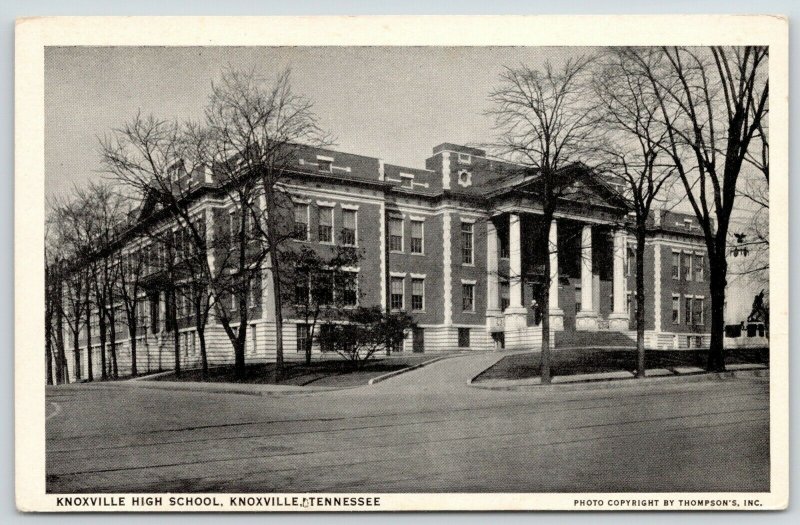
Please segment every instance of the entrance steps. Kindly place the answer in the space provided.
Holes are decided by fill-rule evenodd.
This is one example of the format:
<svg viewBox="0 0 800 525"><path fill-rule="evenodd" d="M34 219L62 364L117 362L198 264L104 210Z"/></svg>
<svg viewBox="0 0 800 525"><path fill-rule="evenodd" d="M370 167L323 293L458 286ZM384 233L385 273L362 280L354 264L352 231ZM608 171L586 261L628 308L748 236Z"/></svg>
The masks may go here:
<svg viewBox="0 0 800 525"><path fill-rule="evenodd" d="M587 348L591 347L598 348L606 347L625 348L636 348L635 340L628 336L626 333L606 330L600 330L598 331L567 331L555 332L555 348L566 348L570 347L581 348Z"/></svg>

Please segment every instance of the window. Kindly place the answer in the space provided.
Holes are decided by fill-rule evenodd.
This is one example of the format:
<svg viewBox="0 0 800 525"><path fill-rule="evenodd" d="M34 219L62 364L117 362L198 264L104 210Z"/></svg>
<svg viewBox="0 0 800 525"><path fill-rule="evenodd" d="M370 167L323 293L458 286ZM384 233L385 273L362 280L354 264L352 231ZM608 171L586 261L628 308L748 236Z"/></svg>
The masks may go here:
<svg viewBox="0 0 800 525"><path fill-rule="evenodd" d="M424 252L423 238L424 234L424 221L411 220L411 242L410 249L412 254L423 254Z"/></svg>
<svg viewBox="0 0 800 525"><path fill-rule="evenodd" d="M262 293L261 286L261 281L260 276L255 276L250 280L247 299L248 308L259 308L261 305L261 297Z"/></svg>
<svg viewBox="0 0 800 525"><path fill-rule="evenodd" d="M319 207L319 223L318 230L319 242L324 243L333 243L333 208L329 207Z"/></svg>
<svg viewBox="0 0 800 525"><path fill-rule="evenodd" d="M692 325L692 317L693 297L685 297L685 325Z"/></svg>
<svg viewBox="0 0 800 525"><path fill-rule="evenodd" d="M305 276L298 276L294 281L294 300L296 305L305 305L309 300L309 293L308 278Z"/></svg>
<svg viewBox="0 0 800 525"><path fill-rule="evenodd" d="M403 219L399 218L389 218L389 247L390 251L399 252L403 252Z"/></svg>
<svg viewBox="0 0 800 525"><path fill-rule="evenodd" d="M240 210L236 209L230 210L228 215L229 223L228 227L229 231L230 238L235 241L238 237L240 230L240 222L241 214Z"/></svg>
<svg viewBox="0 0 800 525"><path fill-rule="evenodd" d="M333 304L334 296L333 297L334 291L333 281L334 275L332 271L325 271L320 273L316 287L316 299L319 305L329 305Z"/></svg>
<svg viewBox="0 0 800 525"><path fill-rule="evenodd" d="M692 281L692 254L688 253L682 253L683 272L684 280L688 281Z"/></svg>
<svg viewBox="0 0 800 525"><path fill-rule="evenodd" d="M391 289L390 306L392 310L402 310L404 307L404 277L391 277Z"/></svg>
<svg viewBox="0 0 800 525"><path fill-rule="evenodd" d="M470 164L471 162L471 157L469 154L459 153L458 156L458 162L461 164Z"/></svg>
<svg viewBox="0 0 800 525"><path fill-rule="evenodd" d="M342 228L342 244L346 246L356 246L356 234L357 214L356 210L348 209L342 209L342 219L343 223Z"/></svg>
<svg viewBox="0 0 800 525"><path fill-rule="evenodd" d="M319 158L317 159L318 167L319 171L328 173L332 173L333 162L332 160Z"/></svg>
<svg viewBox="0 0 800 525"><path fill-rule="evenodd" d="M296 336L297 352L305 352L306 345L309 340L309 326L305 324L296 324Z"/></svg>
<svg viewBox="0 0 800 525"><path fill-rule="evenodd" d="M471 283L462 283L462 309L466 312L470 312L474 311L474 296L475 284Z"/></svg>
<svg viewBox="0 0 800 525"><path fill-rule="evenodd" d="M626 295L626 312L630 314L634 313L633 312L633 296L632 292L627 292Z"/></svg>
<svg viewBox="0 0 800 525"><path fill-rule="evenodd" d="M320 349L323 352L329 352L333 351L333 341L332 336L334 329L334 325L329 323L325 323L320 326L320 342L321 340Z"/></svg>
<svg viewBox="0 0 800 525"><path fill-rule="evenodd" d="M309 208L307 204L294 203L294 237L299 240L307 241L309 237L308 218L308 212Z"/></svg>
<svg viewBox="0 0 800 525"><path fill-rule="evenodd" d="M694 307L692 319L695 325L704 325L704 298L694 298Z"/></svg>
<svg viewBox="0 0 800 525"><path fill-rule="evenodd" d="M680 324L680 295L672 295L672 324Z"/></svg>
<svg viewBox="0 0 800 525"><path fill-rule="evenodd" d="M404 347L405 339L401 339L401 340L394 342L392 342L389 346L389 350L394 353L396 352L400 352L402 353L404 351Z"/></svg>
<svg viewBox="0 0 800 525"><path fill-rule="evenodd" d="M680 280L680 252L672 252L672 278Z"/></svg>
<svg viewBox="0 0 800 525"><path fill-rule="evenodd" d="M698 282L702 282L704 279L704 256L700 254L695 254L694 262L695 280Z"/></svg>
<svg viewBox="0 0 800 525"><path fill-rule="evenodd" d="M508 281L500 282L500 307L501 311L505 311L505 309L509 307L510 303L510 285Z"/></svg>
<svg viewBox="0 0 800 525"><path fill-rule="evenodd" d="M684 222L684 227L686 231L691 231L692 229L692 220L690 219L685 219Z"/></svg>
<svg viewBox="0 0 800 525"><path fill-rule="evenodd" d="M358 297L358 274L354 272L344 272L342 279L342 294L341 301L344 306L356 306Z"/></svg>
<svg viewBox="0 0 800 525"><path fill-rule="evenodd" d="M500 252L499 257L502 259L508 259L510 256L510 244L509 233L506 229L505 231L498 230L498 236L500 248Z"/></svg>
<svg viewBox="0 0 800 525"><path fill-rule="evenodd" d="M470 328L458 328L458 348L470 348Z"/></svg>
<svg viewBox="0 0 800 525"><path fill-rule="evenodd" d="M413 278L412 281L412 297L411 295L412 310L420 311L424 310L424 279L420 278Z"/></svg>
<svg viewBox="0 0 800 525"><path fill-rule="evenodd" d="M409 188L413 188L413 184L414 176L410 174L401 173L400 176L401 182L401 186L404 187Z"/></svg>
<svg viewBox="0 0 800 525"><path fill-rule="evenodd" d="M631 276L636 266L636 254L634 248L628 245L627 250L625 262L626 265L625 272L625 276Z"/></svg>
<svg viewBox="0 0 800 525"><path fill-rule="evenodd" d="M462 263L470 265L473 264L473 223L461 222L461 239Z"/></svg>
<svg viewBox="0 0 800 525"><path fill-rule="evenodd" d="M257 344L257 333L255 324L250 324L247 336L250 340L250 345L248 346L249 354L254 355L256 354Z"/></svg>

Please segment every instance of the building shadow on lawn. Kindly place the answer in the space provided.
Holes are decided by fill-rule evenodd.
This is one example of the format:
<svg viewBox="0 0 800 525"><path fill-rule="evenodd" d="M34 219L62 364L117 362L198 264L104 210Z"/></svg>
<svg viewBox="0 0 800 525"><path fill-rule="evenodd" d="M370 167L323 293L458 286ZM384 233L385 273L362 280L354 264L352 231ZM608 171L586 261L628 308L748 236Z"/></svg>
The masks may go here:
<svg viewBox="0 0 800 525"><path fill-rule="evenodd" d="M551 354L551 376L562 376L622 371L635 372L637 365L637 353L635 349L583 348L585 349L556 349ZM475 382L498 380L509 380L535 378L540 374L540 352L531 352L507 356L475 378ZM705 369L707 361L708 349L693 349L689 350L646 350L646 369L671 369L677 367L697 367ZM767 348L726 350L725 357L726 364L769 364L769 352Z"/></svg>

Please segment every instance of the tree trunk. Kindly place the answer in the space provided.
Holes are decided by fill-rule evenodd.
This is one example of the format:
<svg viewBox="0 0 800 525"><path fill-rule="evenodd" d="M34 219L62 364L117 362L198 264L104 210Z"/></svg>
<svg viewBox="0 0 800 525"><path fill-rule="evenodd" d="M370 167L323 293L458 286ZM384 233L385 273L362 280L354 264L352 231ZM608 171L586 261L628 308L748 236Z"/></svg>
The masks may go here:
<svg viewBox="0 0 800 525"><path fill-rule="evenodd" d="M305 361L306 365L311 365L312 355L312 349L313 343L311 331L305 345Z"/></svg>
<svg viewBox="0 0 800 525"><path fill-rule="evenodd" d="M245 366L244 345L238 336L234 342L235 360L235 374L237 378L244 378L245 374ZM239 330L242 330L242 326L240 324Z"/></svg>
<svg viewBox="0 0 800 525"><path fill-rule="evenodd" d="M636 239L636 312L637 352L637 367L636 378L644 378L646 375L645 350L645 306L644 277L644 260L646 233L644 221L637 226Z"/></svg>
<svg viewBox="0 0 800 525"><path fill-rule="evenodd" d="M170 321L173 334L174 352L174 371L176 377L180 377L181 373L180 346L180 335L178 330L177 315L176 293L173 291L168 294L171 307L169 308L170 314Z"/></svg>
<svg viewBox="0 0 800 525"><path fill-rule="evenodd" d="M247 324L248 320L246 294L243 298L241 295L238 299L239 307L239 325L235 342L235 373L238 378L243 378L245 375L245 350L247 330Z"/></svg>
<svg viewBox="0 0 800 525"><path fill-rule="evenodd" d="M278 215L275 202L274 188L267 182L264 189L267 207L267 231L270 253L271 270L273 279L274 312L276 332L276 376L280 377L283 371L284 364L283 343L283 322L280 259L277 243L278 235L278 224L277 226Z"/></svg>
<svg viewBox="0 0 800 525"><path fill-rule="evenodd" d="M87 344L87 381L93 381L93 359L91 343L91 307L88 298L89 293L87 288L86 317L86 322L87 328L86 332L87 336L86 338ZM76 373L76 379L78 376Z"/></svg>
<svg viewBox="0 0 800 525"><path fill-rule="evenodd" d="M101 380L105 380L108 378L106 353L107 331L106 318L102 310L102 306L98 310L99 334L100 347L101 369ZM98 298L98 303L103 299Z"/></svg>
<svg viewBox="0 0 800 525"><path fill-rule="evenodd" d="M204 318L203 299L197 295L194 298L195 324L197 335L199 339L201 360L201 373L204 380L208 378L208 364L205 343L204 331L206 322Z"/></svg>
<svg viewBox="0 0 800 525"><path fill-rule="evenodd" d="M206 344L204 332L204 328L198 328L198 335L200 347L201 359L202 375L203 379L207 379L209 374L208 366L208 362L206 348Z"/></svg>
<svg viewBox="0 0 800 525"><path fill-rule="evenodd" d="M56 383L67 383L67 378L65 371L66 361L64 337L63 308L61 286L61 282L59 282L57 287L56 294L57 305L55 314L56 316ZM75 322L79 325L79 319Z"/></svg>
<svg viewBox="0 0 800 525"><path fill-rule="evenodd" d="M131 356L131 376L136 377L138 373L137 362L137 323L138 319L135 313L135 304L134 302L133 312L129 311L127 312L129 332L129 336Z"/></svg>
<svg viewBox="0 0 800 525"><path fill-rule="evenodd" d="M52 361L53 353L53 301L46 286L45 307L45 332L46 338L45 345L46 385L53 385L53 365Z"/></svg>
<svg viewBox="0 0 800 525"><path fill-rule="evenodd" d="M550 315L549 288L552 277L551 273L550 250L558 247L549 247L549 238L553 213L544 213L543 219L545 223L544 228L544 238L548 248L547 252L544 259L544 279L545 289L541 296L542 317L540 378L542 384L548 384L551 382L550 357ZM524 291L523 284L525 283L521 283L520 289ZM518 277L522 280L522 275Z"/></svg>
<svg viewBox="0 0 800 525"><path fill-rule="evenodd" d="M119 377L118 368L117 354L116 349L116 314L111 314L109 318L110 336L110 349L111 363L112 377L116 379ZM113 305L111 311L113 311Z"/></svg>
<svg viewBox="0 0 800 525"><path fill-rule="evenodd" d="M80 360L80 339L79 324L77 328L72 334L73 338L73 350L75 362L74 368L75 372L75 378L76 382L80 380L81 365ZM87 333L87 353L89 353L88 338L88 330ZM86 364L89 366L91 361Z"/></svg>
<svg viewBox="0 0 800 525"><path fill-rule="evenodd" d="M707 371L712 372L725 372L724 350L723 346L724 338L724 315L725 289L727 282L727 263L724 250L721 255L709 256L710 289L711 301L711 339L707 365Z"/></svg>

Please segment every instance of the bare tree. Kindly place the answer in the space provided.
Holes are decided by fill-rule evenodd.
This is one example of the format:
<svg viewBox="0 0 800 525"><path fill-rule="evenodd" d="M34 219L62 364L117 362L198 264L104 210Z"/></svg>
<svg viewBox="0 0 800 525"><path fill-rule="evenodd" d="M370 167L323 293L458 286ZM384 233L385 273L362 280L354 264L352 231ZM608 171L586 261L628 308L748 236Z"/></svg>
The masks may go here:
<svg viewBox="0 0 800 525"><path fill-rule="evenodd" d="M729 226L737 195L737 185L743 165L752 157L753 148L758 146L757 137L762 136L761 148L767 169L766 131L764 127L768 111L768 48L755 46L698 48L665 47L658 50L658 56L651 60L649 51L633 49L628 54L639 66L658 100L668 139L666 150L683 184L687 199L703 230L709 261L711 308L711 345L708 358L708 369L713 372L725 370L723 344L725 290L727 286Z"/></svg>
<svg viewBox="0 0 800 525"><path fill-rule="evenodd" d="M632 208L635 252L637 358L636 377L645 377L645 320L646 316L644 258L647 237L650 232L650 221L654 204L664 203L667 199L662 193L662 189L668 190L673 179L674 165L661 159L667 156L663 151L667 143L667 129L662 123L659 102L648 81L639 74L638 66L630 59L625 51L611 50L605 53L596 68L593 83L595 96L599 102L598 123L605 131L604 141L598 143L599 165L619 183L619 188ZM614 256L626 257L626 252Z"/></svg>
<svg viewBox="0 0 800 525"><path fill-rule="evenodd" d="M46 345L45 349L47 384L60 384L68 382L68 374L64 343L64 308L63 299L64 277L63 273L64 265L59 247L58 230L54 224L53 210L49 208L45 226L45 327Z"/></svg>
<svg viewBox="0 0 800 525"><path fill-rule="evenodd" d="M70 200L54 199L50 202L50 221L52 225L53 245L52 250L53 256L58 262L57 266L61 281L54 292L59 297L56 301L60 307L56 314L59 318L57 325L65 321L72 336L74 361L73 375L77 382L83 378L80 350L80 339L81 327L90 320L87 314L90 309L90 282L86 264L90 251L88 237L84 234L92 227L90 223L92 219L87 212L87 203L80 201L76 196ZM91 349L91 327L86 326L87 342L87 363L86 378L91 381L93 377ZM66 367L66 360L62 364Z"/></svg>
<svg viewBox="0 0 800 525"><path fill-rule="evenodd" d="M488 95L493 108L487 112L494 120L498 139L494 146L499 156L521 167L524 173L531 178L531 190L541 202L544 239L548 239L552 220L561 202L576 192L573 170L567 168L585 157L594 131L593 112L587 79L592 58L586 56L568 60L559 68L547 61L540 71L525 66L504 69L500 77L500 85ZM542 320L541 379L543 383L550 383L550 311L549 294L544 293L541 298ZM544 258L544 282L546 290L552 280L550 256ZM557 251L557 246L549 246L549 252Z"/></svg>
<svg viewBox="0 0 800 525"><path fill-rule="evenodd" d="M320 321L328 323L339 318L342 310L357 306L358 293L354 276L347 268L356 267L361 256L355 248L337 245L331 254L323 254L305 245L300 245L297 249L286 250L282 258L286 265L287 270L283 275L287 290L294 289L294 294L285 294L284 299L286 306L294 309L296 317L303 321L308 330L304 351L306 364L311 364L313 342L316 337L316 329Z"/></svg>
<svg viewBox="0 0 800 525"><path fill-rule="evenodd" d="M122 303L128 332L131 358L131 376L136 377L138 373L138 332L142 300L142 282L144 275L145 263L144 252L137 246L134 250L118 250L114 252L119 270L116 285L116 292ZM141 238L135 243L140 244Z"/></svg>
<svg viewBox="0 0 800 525"><path fill-rule="evenodd" d="M229 69L224 71L220 81L212 85L212 92L205 114L204 128L207 138L205 156L208 165L216 161L215 172L237 208L242 211L238 233L239 245L245 244L248 230L254 232L261 254L269 256L276 328L276 371L279 376L283 368L283 295L281 285L282 264L279 247L294 235L290 228L286 228L286 200L282 184L288 174L295 169L298 149L313 147L319 148L331 144L329 136L322 131L309 99L292 91L289 69L280 72L271 86L266 85L253 71L242 72ZM245 325L242 321L237 335L226 329L237 351L237 370L243 365ZM246 282L248 264L242 252L237 270ZM250 228L245 228L250 214ZM245 296L240 293L240 306Z"/></svg>

